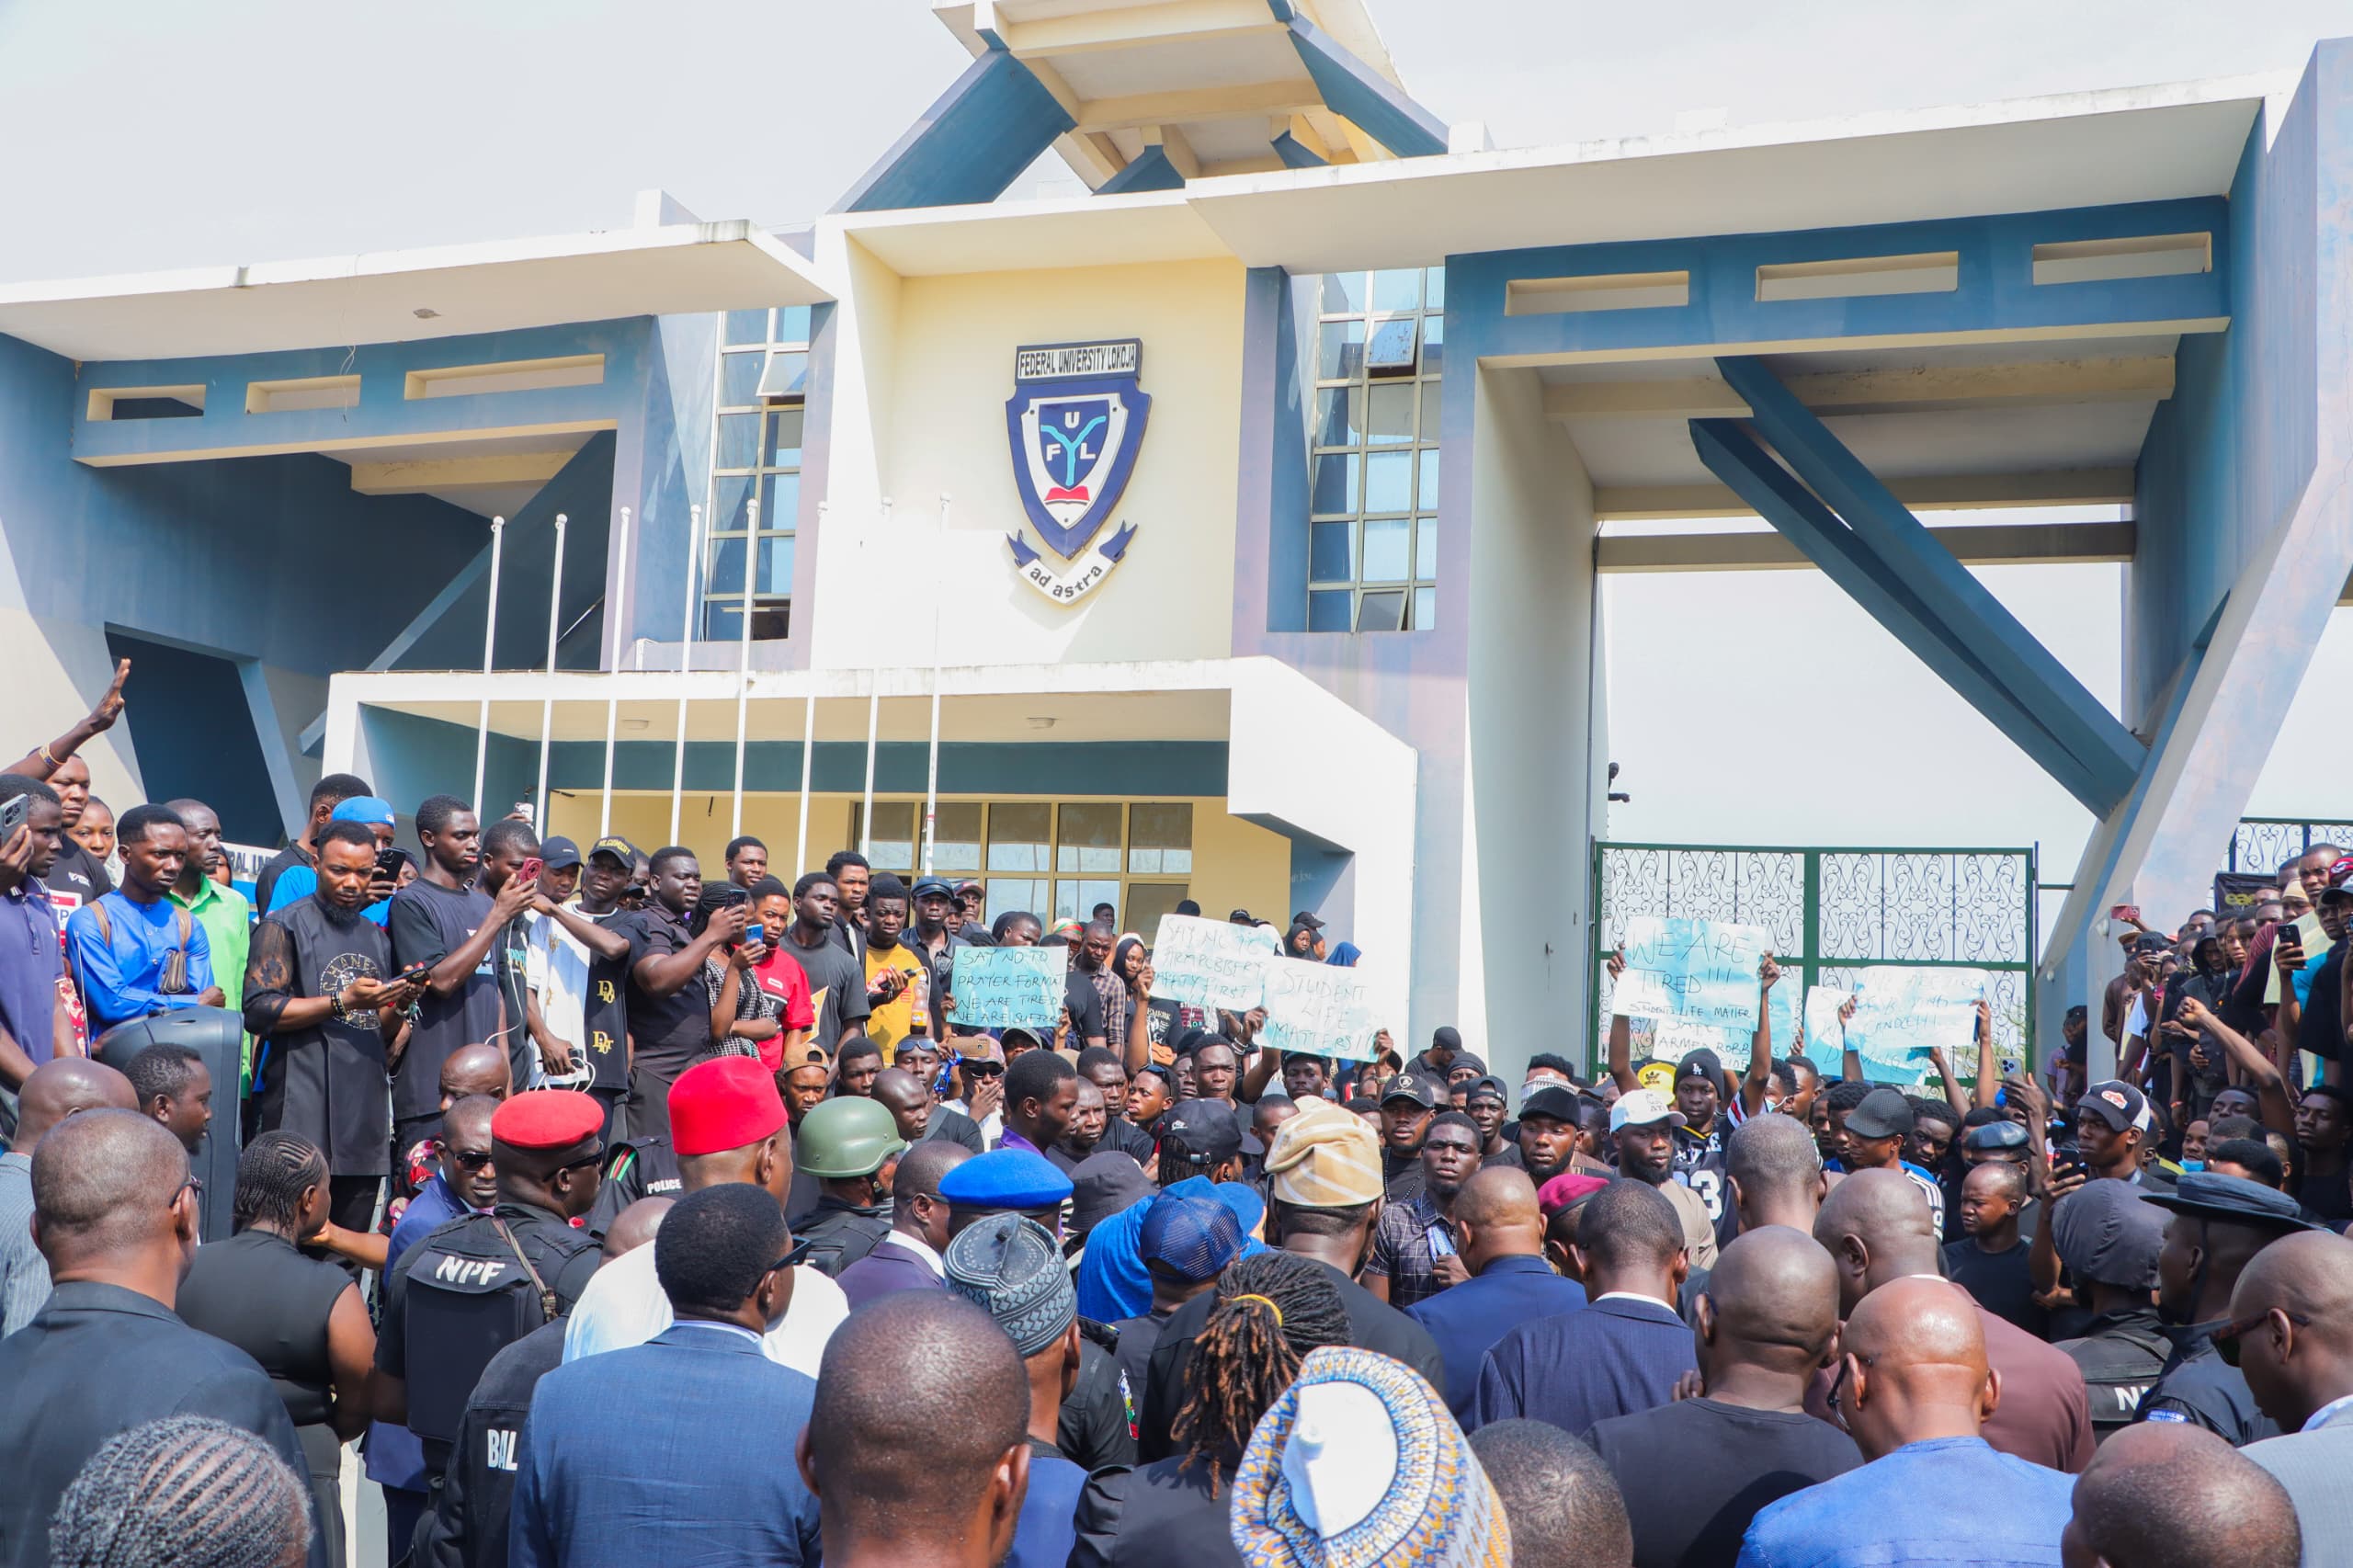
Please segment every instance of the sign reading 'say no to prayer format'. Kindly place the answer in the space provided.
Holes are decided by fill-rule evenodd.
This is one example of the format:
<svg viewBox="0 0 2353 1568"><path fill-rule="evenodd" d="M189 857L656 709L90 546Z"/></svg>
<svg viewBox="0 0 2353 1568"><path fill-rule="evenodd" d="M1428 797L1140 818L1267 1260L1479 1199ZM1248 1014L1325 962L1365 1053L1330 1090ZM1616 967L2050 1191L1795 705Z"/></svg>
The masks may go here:
<svg viewBox="0 0 2353 1568"><path fill-rule="evenodd" d="M954 949L950 989L956 1004L954 1022L972 1028L1012 1028L1050 1031L1061 1018L1068 977L1065 952L1049 948L963 948Z"/></svg>

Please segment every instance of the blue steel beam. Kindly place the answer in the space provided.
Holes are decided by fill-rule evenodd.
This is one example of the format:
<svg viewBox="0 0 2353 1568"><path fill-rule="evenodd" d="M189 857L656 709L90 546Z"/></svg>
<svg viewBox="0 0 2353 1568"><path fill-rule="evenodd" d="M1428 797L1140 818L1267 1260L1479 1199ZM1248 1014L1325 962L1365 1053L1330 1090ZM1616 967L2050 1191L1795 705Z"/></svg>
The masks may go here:
<svg viewBox="0 0 2353 1568"><path fill-rule="evenodd" d="M1721 356L1716 362L1728 385L1751 406L1751 426L1771 444L1784 463L1850 527L1860 544L1901 579L1944 629L1949 642L1968 649L2010 696L2075 757L2111 804L2129 793L2146 759L2146 749L1917 519L1859 459L1756 358Z"/></svg>
<svg viewBox="0 0 2353 1568"><path fill-rule="evenodd" d="M1160 146L1150 145L1143 148L1140 154L1097 188L1096 195L1111 195L1144 191L1161 191L1181 188L1186 181Z"/></svg>
<svg viewBox="0 0 2353 1568"><path fill-rule="evenodd" d="M993 50L978 58L843 198L835 211L891 210L932 206L983 203L994 200L1061 135L1074 129L1074 121L1024 63L1009 53Z"/></svg>
<svg viewBox="0 0 2353 1568"><path fill-rule="evenodd" d="M1449 141L1447 126L1295 10L1287 17L1294 48L1328 107L1349 120L1399 158L1445 153Z"/></svg>
<svg viewBox="0 0 2353 1568"><path fill-rule="evenodd" d="M1884 628L2090 811L2104 816L2123 793L2108 794L2099 780L1985 667L1967 643L1956 643L1915 590L1817 498L1776 461L1734 420L1709 419L1688 422L1693 444L1703 463L1760 516L1769 521Z"/></svg>
<svg viewBox="0 0 2353 1568"><path fill-rule="evenodd" d="M1327 167L1327 162L1297 140L1287 129L1271 142L1272 149L1286 168Z"/></svg>

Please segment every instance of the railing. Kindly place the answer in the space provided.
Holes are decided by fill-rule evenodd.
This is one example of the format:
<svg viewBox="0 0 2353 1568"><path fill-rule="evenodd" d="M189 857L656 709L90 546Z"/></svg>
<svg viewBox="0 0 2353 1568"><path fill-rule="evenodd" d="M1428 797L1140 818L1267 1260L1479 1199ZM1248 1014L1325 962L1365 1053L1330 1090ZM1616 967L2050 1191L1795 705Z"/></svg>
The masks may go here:
<svg viewBox="0 0 2353 1568"><path fill-rule="evenodd" d="M1784 984L1851 986L1872 966L1972 967L1989 971L1997 1055L2011 1063L2033 1062L2032 964L2039 948L2036 851L2029 849L1916 849L1637 844L1596 842L1591 869L1596 953L1589 999L1591 1058L1597 1062L1607 1026L1609 982L1601 959L1616 948L1620 923L1634 915L1709 918L1764 926L1785 972Z"/></svg>

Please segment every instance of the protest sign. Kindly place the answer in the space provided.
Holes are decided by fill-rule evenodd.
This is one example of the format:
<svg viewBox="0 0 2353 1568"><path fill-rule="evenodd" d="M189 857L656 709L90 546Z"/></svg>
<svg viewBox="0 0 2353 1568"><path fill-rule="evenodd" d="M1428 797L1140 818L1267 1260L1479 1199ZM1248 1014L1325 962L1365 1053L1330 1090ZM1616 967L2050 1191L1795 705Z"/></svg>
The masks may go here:
<svg viewBox="0 0 2353 1568"><path fill-rule="evenodd" d="M1266 966L1277 954L1279 945L1274 934L1262 928L1171 914L1162 918L1150 958L1154 973L1154 995L1209 1010L1247 1011L1264 1004Z"/></svg>
<svg viewBox="0 0 2353 1568"><path fill-rule="evenodd" d="M1856 992L1857 1012L1845 1027L1844 1043L1859 1051L1868 1077L1876 1082L1922 1082L1927 1074L1930 1049L1938 1046L1953 1060L1974 1046L1977 1002L1986 994L1989 978L1984 970L1876 966L1867 970Z"/></svg>
<svg viewBox="0 0 2353 1568"><path fill-rule="evenodd" d="M1678 1064L1694 1051L1704 1049L1714 1053L1725 1069L1737 1075L1745 1072L1752 1050L1752 1039L1692 1019L1677 1017L1656 1017L1637 1021L1630 1034L1630 1048L1635 1058L1643 1055L1643 1031L1648 1030L1648 1054L1653 1061Z"/></svg>
<svg viewBox="0 0 2353 1568"><path fill-rule="evenodd" d="M1267 1019L1256 1043L1280 1051L1302 1051L1333 1058L1363 1061L1372 1058L1374 1035L1383 1027L1372 999L1372 982L1363 970L1278 957L1264 960L1264 997Z"/></svg>
<svg viewBox="0 0 2353 1568"><path fill-rule="evenodd" d="M1677 917L1634 916L1622 922L1620 948L1626 964L1613 992L1612 1011L1630 1017L1682 1017L1747 1034L1756 1028L1759 994L1758 968L1769 937L1763 927Z"/></svg>
<svg viewBox="0 0 2353 1568"><path fill-rule="evenodd" d="M1061 1017L1067 983L1067 962L1064 951L1044 948L993 948L963 947L954 949L950 989L956 1004L952 1021L973 1029L1014 1028L1051 1032Z"/></svg>
<svg viewBox="0 0 2353 1568"><path fill-rule="evenodd" d="M1811 1059L1820 1062L1826 1059L1818 1053L1828 1052L1834 1057L1842 1050L1839 1011L1848 998L1849 993L1835 986L1816 985L1805 989L1803 1010L1805 1044Z"/></svg>

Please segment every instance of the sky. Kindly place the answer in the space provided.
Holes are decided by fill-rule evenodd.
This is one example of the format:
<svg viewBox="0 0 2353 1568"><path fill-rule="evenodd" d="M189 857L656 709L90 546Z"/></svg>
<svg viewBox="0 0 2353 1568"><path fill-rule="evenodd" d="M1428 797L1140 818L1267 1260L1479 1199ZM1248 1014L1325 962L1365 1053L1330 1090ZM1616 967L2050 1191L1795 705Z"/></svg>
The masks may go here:
<svg viewBox="0 0 2353 1568"><path fill-rule="evenodd" d="M659 185L701 216L793 225L825 210L963 67L964 51L919 0L677 0L662 6L585 0L421 0L398 7L252 0L212 6L136 0L93 6L0 0L0 282L175 268L623 226L637 190ZM1802 8L1721 0L1632 6L1580 0L1368 0L1407 86L1443 120L1482 120L1498 147L1765 124L2218 75L2300 71L2316 38L2353 33L2353 0L1810 0ZM1615 836L1701 842L2043 846L2045 880L2063 881L2089 827L2087 814L1821 577L1790 572L1609 578L1611 745L1634 801L1612 813ZM2103 700L2117 701L2121 567L1990 568L1985 582ZM2347 771L2320 723L2267 767L2251 812L2291 815L2322 806L2310 780ZM2353 680L2353 629L2336 626L2325 643L2298 714L2325 717L2314 691ZM1067 175L1044 163L1011 196Z"/></svg>

